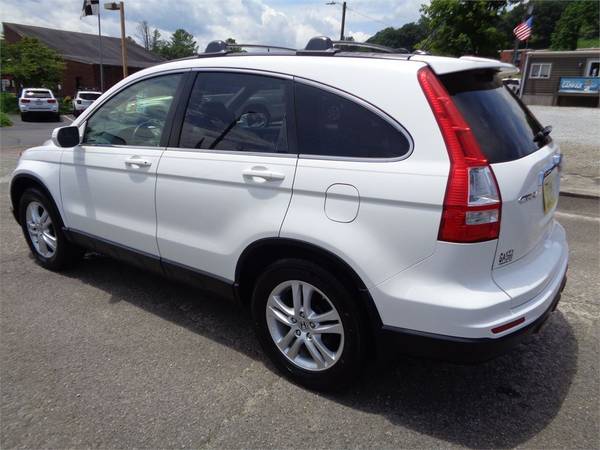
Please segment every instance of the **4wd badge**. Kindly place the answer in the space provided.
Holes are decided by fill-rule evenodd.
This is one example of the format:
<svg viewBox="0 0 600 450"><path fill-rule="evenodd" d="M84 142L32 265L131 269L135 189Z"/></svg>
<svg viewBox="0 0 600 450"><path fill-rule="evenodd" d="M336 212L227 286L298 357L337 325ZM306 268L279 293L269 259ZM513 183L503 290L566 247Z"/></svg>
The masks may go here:
<svg viewBox="0 0 600 450"><path fill-rule="evenodd" d="M508 263L512 261L513 257L514 249L510 249L505 252L500 253L498 260L498 264L501 265Z"/></svg>

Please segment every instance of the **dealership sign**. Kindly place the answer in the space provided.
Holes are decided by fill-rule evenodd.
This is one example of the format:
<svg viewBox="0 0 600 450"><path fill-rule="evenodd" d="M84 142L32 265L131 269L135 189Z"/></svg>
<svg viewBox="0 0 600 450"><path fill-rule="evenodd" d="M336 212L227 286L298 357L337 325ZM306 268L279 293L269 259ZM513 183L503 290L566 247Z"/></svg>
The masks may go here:
<svg viewBox="0 0 600 450"><path fill-rule="evenodd" d="M600 78L596 77L561 77L560 81L559 90L560 93L573 93L594 94L598 94L600 91Z"/></svg>

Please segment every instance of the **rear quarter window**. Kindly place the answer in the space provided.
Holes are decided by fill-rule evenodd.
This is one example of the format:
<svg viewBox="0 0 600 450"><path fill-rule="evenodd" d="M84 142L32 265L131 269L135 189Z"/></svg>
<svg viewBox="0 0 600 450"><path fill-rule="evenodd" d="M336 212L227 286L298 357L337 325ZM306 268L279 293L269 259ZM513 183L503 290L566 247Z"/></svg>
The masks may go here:
<svg viewBox="0 0 600 450"><path fill-rule="evenodd" d="M443 75L439 77L451 96L455 104L471 128L477 140L482 151L490 163L497 163L506 162L518 159L533 153L546 144L543 140L539 143L534 142L534 137L543 128L538 121L529 110L502 82L495 71L485 70L460 72Z"/></svg>
<svg viewBox="0 0 600 450"><path fill-rule="evenodd" d="M397 158L407 155L410 150L410 142L407 136L389 121L354 101L323 89L301 83L295 83L295 98L298 150L300 154L353 158Z"/></svg>

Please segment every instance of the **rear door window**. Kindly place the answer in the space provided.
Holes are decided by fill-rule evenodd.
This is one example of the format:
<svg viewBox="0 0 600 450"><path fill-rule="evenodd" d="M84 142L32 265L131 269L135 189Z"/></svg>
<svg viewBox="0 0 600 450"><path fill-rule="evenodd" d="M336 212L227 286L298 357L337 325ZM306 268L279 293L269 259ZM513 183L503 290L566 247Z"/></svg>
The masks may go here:
<svg viewBox="0 0 600 450"><path fill-rule="evenodd" d="M269 153L288 153L287 125L292 109L291 95L292 91L291 81L267 76L239 73L211 73L199 73L191 93L180 136L179 147L201 149Z"/></svg>
<svg viewBox="0 0 600 450"><path fill-rule="evenodd" d="M471 128L483 153L490 163L499 163L519 159L536 151L547 143L547 141L534 142L534 137L543 128L538 121L524 104L507 88L503 85L501 80L494 71L469 71L447 74L439 77L451 96L455 104Z"/></svg>
<svg viewBox="0 0 600 450"><path fill-rule="evenodd" d="M48 91L42 90L26 90L24 94L24 98L52 98L52 94Z"/></svg>
<svg viewBox="0 0 600 450"><path fill-rule="evenodd" d="M372 111L354 101L323 89L296 82L295 87L295 95L298 149L300 154L355 158L396 158L406 155L410 150L410 143L406 135L391 123Z"/></svg>

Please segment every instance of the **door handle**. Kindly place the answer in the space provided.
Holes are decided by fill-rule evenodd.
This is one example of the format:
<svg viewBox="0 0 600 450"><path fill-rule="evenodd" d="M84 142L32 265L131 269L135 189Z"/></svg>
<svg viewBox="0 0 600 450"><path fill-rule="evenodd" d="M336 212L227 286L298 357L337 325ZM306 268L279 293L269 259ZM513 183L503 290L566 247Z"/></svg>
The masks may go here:
<svg viewBox="0 0 600 450"><path fill-rule="evenodd" d="M250 169L245 169L242 173L244 177L249 178L255 178L262 179L265 181L279 181L285 179L285 174L278 172L270 171L263 167L254 167Z"/></svg>
<svg viewBox="0 0 600 450"><path fill-rule="evenodd" d="M136 156L131 156L133 157L130 157L125 160L125 164L129 166L133 166L146 167L151 166L152 163L149 161Z"/></svg>

